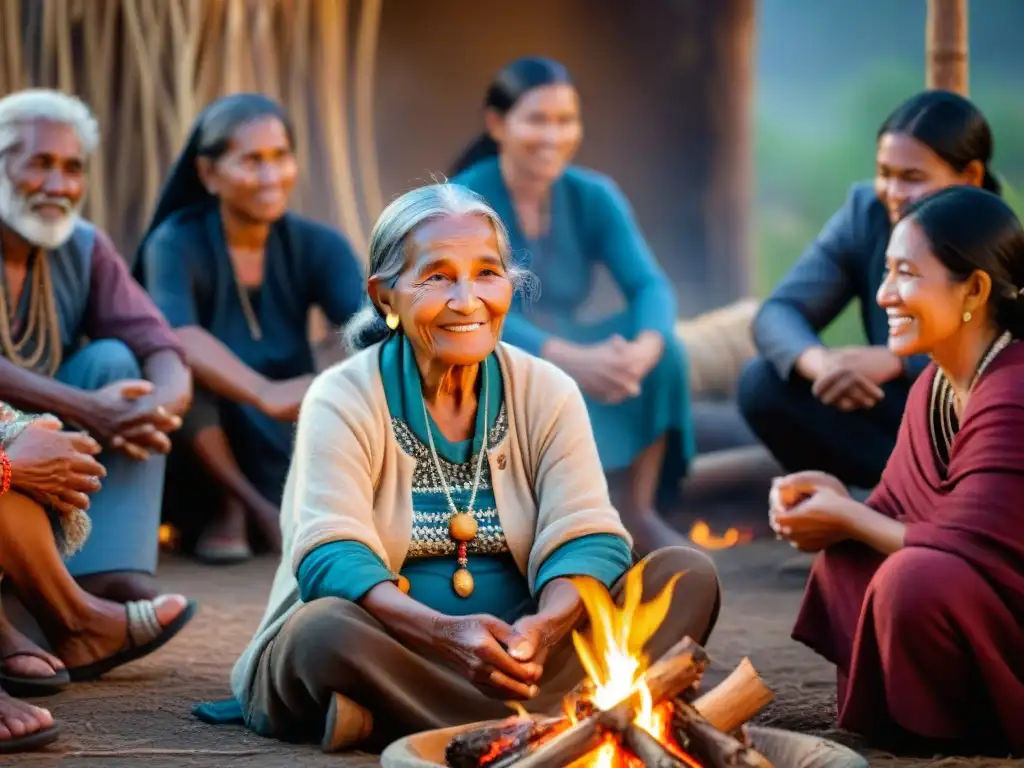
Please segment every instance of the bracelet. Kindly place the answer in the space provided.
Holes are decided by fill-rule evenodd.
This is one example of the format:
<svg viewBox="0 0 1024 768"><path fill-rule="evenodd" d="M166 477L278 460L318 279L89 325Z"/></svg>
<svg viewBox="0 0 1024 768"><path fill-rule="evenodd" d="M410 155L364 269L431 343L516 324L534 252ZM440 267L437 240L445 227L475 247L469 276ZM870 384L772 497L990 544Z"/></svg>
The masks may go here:
<svg viewBox="0 0 1024 768"><path fill-rule="evenodd" d="M0 447L0 468L2 468L2 480L0 480L0 497L4 496L10 489L12 476L12 467L8 456L4 450Z"/></svg>

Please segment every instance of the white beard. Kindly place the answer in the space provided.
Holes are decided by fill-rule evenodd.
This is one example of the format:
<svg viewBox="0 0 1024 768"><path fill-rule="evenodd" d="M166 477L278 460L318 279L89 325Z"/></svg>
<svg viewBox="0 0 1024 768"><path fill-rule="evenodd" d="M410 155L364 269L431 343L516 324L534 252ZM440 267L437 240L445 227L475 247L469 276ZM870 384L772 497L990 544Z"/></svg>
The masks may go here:
<svg viewBox="0 0 1024 768"><path fill-rule="evenodd" d="M79 220L84 198L73 206L66 198L52 198L42 192L28 197L20 195L2 165L0 165L0 220L28 242L48 250L58 248L69 240ZM55 221L44 219L33 210L34 206L41 203L60 205L65 212L65 217Z"/></svg>

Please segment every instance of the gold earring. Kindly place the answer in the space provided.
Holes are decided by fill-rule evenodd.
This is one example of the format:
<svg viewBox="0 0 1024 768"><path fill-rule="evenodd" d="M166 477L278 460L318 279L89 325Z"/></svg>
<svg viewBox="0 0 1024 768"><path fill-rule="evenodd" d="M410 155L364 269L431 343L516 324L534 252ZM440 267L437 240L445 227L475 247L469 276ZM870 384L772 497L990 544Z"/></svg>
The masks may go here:
<svg viewBox="0 0 1024 768"><path fill-rule="evenodd" d="M972 318L972 313L969 311L965 311L963 315L963 322L966 323L970 322Z"/></svg>
<svg viewBox="0 0 1024 768"><path fill-rule="evenodd" d="M388 328L392 330L392 331L397 330L400 324L400 319L398 315L390 312L385 316L385 322Z"/></svg>

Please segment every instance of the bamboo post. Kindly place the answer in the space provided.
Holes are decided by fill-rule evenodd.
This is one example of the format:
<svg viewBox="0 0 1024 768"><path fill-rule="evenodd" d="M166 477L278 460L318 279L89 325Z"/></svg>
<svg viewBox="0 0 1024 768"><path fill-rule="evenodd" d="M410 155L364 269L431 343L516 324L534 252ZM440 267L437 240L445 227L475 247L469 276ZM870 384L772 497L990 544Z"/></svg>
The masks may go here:
<svg viewBox="0 0 1024 768"><path fill-rule="evenodd" d="M967 96L969 91L968 78L968 0L928 0L926 31L926 88L948 90Z"/></svg>

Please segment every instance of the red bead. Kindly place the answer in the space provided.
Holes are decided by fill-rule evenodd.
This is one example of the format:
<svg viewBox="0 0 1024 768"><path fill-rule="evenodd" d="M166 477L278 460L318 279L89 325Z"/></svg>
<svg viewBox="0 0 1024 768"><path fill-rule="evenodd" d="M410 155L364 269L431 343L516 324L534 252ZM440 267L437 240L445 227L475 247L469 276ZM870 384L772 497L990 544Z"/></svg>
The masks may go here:
<svg viewBox="0 0 1024 768"><path fill-rule="evenodd" d="M12 469L10 461L5 451L0 447L0 468L2 468L2 478L0 478L0 496L5 495L10 489L12 477Z"/></svg>
<svg viewBox="0 0 1024 768"><path fill-rule="evenodd" d="M458 549L458 558L465 558L467 555L468 546L466 542L459 542Z"/></svg>

